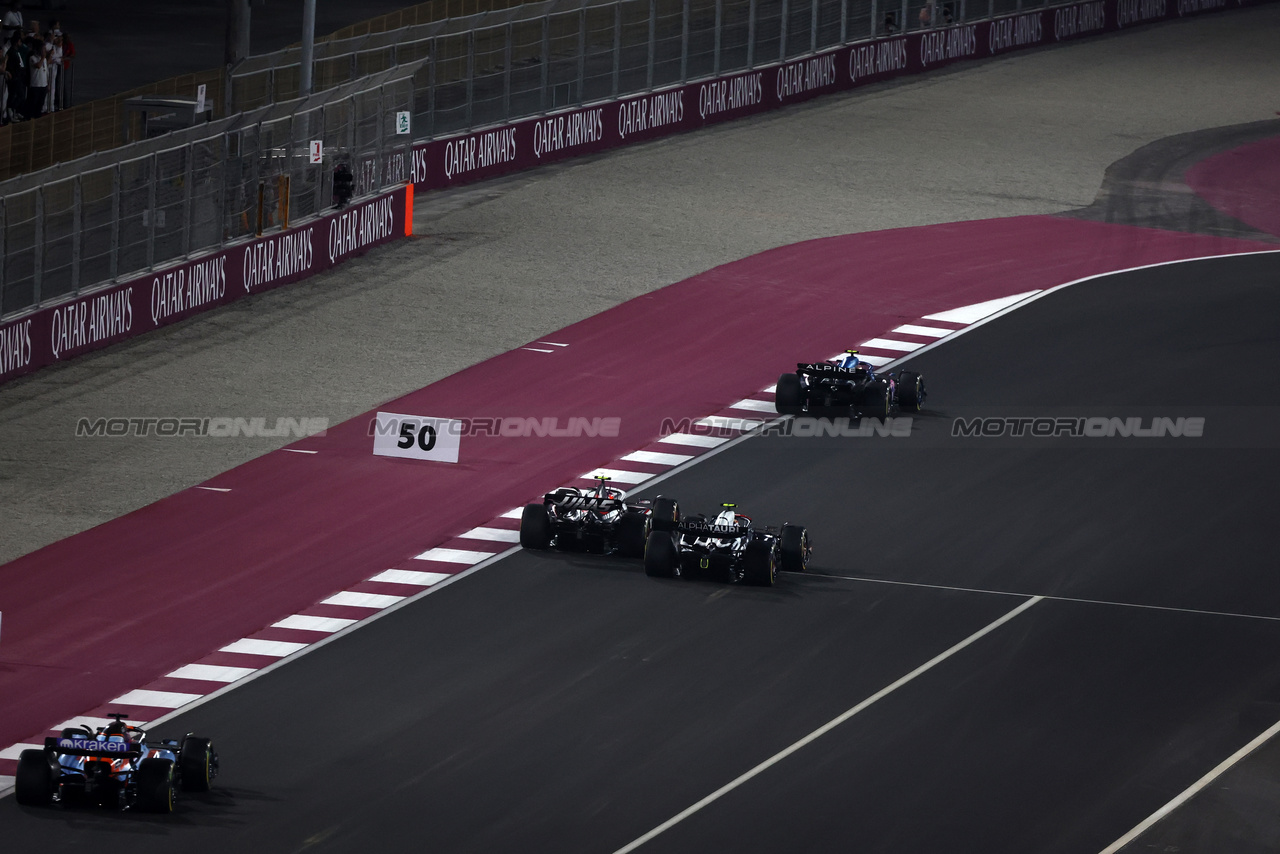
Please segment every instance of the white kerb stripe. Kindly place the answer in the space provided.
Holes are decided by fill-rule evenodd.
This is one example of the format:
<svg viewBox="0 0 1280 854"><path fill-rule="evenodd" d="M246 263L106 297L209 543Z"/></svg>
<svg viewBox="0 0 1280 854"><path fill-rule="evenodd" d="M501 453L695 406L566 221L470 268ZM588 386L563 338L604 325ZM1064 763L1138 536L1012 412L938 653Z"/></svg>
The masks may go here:
<svg viewBox="0 0 1280 854"><path fill-rule="evenodd" d="M606 476L615 482L630 484L637 484L654 477L652 473L630 471L626 470L600 468L581 475L579 479L592 480L599 476Z"/></svg>
<svg viewBox="0 0 1280 854"><path fill-rule="evenodd" d="M376 582L406 584L422 586L430 586L451 577L450 573L416 571L392 569L383 572L369 579L369 581Z"/></svg>
<svg viewBox="0 0 1280 854"><path fill-rule="evenodd" d="M43 749L43 744L19 743L0 750L0 759L18 760L20 757L21 752L28 749Z"/></svg>
<svg viewBox="0 0 1280 854"><path fill-rule="evenodd" d="M907 324L894 328L892 332L903 334L907 334L938 338L944 337L957 330L945 328Z"/></svg>
<svg viewBox="0 0 1280 854"><path fill-rule="evenodd" d="M519 541L519 531L481 526L459 535L459 538L468 539L475 539L514 543Z"/></svg>
<svg viewBox="0 0 1280 854"><path fill-rule="evenodd" d="M776 383L761 390L761 393L776 394Z"/></svg>
<svg viewBox="0 0 1280 854"><path fill-rule="evenodd" d="M523 511L523 507L518 507L501 514L500 518L515 519L521 519Z"/></svg>
<svg viewBox="0 0 1280 854"><path fill-rule="evenodd" d="M188 664L166 675L169 678L187 679L231 683L254 672L256 668L194 664Z"/></svg>
<svg viewBox="0 0 1280 854"><path fill-rule="evenodd" d="M332 633L352 625L358 621L354 619L303 615L293 615L284 619L272 624L273 628Z"/></svg>
<svg viewBox="0 0 1280 854"><path fill-rule="evenodd" d="M167 708L176 708L200 698L203 694L173 692L141 689L137 689L129 692L111 701L108 705L126 705Z"/></svg>
<svg viewBox="0 0 1280 854"><path fill-rule="evenodd" d="M878 367L894 361L894 358L868 354L863 354L859 353L858 358L862 361L864 361Z"/></svg>
<svg viewBox="0 0 1280 854"><path fill-rule="evenodd" d="M864 342L859 346L881 349L911 352L926 345L920 342L910 342L894 339L878 338L874 338Z"/></svg>
<svg viewBox="0 0 1280 854"><path fill-rule="evenodd" d="M3 775L0 775L0 793L14 786L16 782L16 777Z"/></svg>
<svg viewBox="0 0 1280 854"><path fill-rule="evenodd" d="M403 596L344 591L324 599L320 604L380 609L388 607L406 598Z"/></svg>
<svg viewBox="0 0 1280 854"><path fill-rule="evenodd" d="M1034 295L1041 293L1040 289L961 307L925 316L923 319L967 324L975 322L998 312Z"/></svg>
<svg viewBox="0 0 1280 854"><path fill-rule="evenodd" d="M776 412L775 402L750 399L745 399L732 404L727 408L731 409L764 412Z"/></svg>
<svg viewBox="0 0 1280 854"><path fill-rule="evenodd" d="M415 559L422 560L472 565L493 556L494 552L465 550L437 547L418 555Z"/></svg>
<svg viewBox="0 0 1280 854"><path fill-rule="evenodd" d="M699 420L696 424L715 429L729 429L743 431L754 429L764 423L764 419L747 417L739 418L720 416L710 416Z"/></svg>
<svg viewBox="0 0 1280 854"><path fill-rule="evenodd" d="M714 448L729 441L729 437L717 437L677 432L657 439L662 443L704 448Z"/></svg>
<svg viewBox="0 0 1280 854"><path fill-rule="evenodd" d="M694 458L690 455L643 451L635 451L621 458L622 461L636 462L661 465L675 466Z"/></svg>
<svg viewBox="0 0 1280 854"><path fill-rule="evenodd" d="M1035 596L999 618L859 703L778 753L756 766L630 843L617 850L614 854L628 854L662 833L834 729L854 716L975 642L1043 600L1043 597Z"/></svg>
<svg viewBox="0 0 1280 854"><path fill-rule="evenodd" d="M283 658L310 645L303 643L244 638L218 650L221 652L258 655Z"/></svg>

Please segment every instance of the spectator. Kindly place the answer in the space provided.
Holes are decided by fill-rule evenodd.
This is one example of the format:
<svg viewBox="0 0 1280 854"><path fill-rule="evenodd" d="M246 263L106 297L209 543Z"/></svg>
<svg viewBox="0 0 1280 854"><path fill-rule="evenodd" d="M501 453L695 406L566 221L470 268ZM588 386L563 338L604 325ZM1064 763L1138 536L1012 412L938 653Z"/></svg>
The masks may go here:
<svg viewBox="0 0 1280 854"><path fill-rule="evenodd" d="M29 72L29 83L26 114L27 118L32 119L40 117L43 113L48 86L48 57L45 52L45 46L43 41L33 37L30 41Z"/></svg>
<svg viewBox="0 0 1280 854"><path fill-rule="evenodd" d="M14 0L9 5L9 9L0 20L0 29L2 27L3 37L6 42L10 42L14 34L21 34L23 31L23 19L21 11L21 3Z"/></svg>
<svg viewBox="0 0 1280 854"><path fill-rule="evenodd" d="M891 35L898 32L896 13L892 12L886 12L883 22L883 29L885 33Z"/></svg>
<svg viewBox="0 0 1280 854"><path fill-rule="evenodd" d="M48 84L44 105L44 113L50 113L59 108L56 102L56 89L63 59L63 55L60 36L48 35L44 46L48 62L47 68Z"/></svg>
<svg viewBox="0 0 1280 854"><path fill-rule="evenodd" d="M26 48L20 33L15 33L10 40L10 45L6 64L7 74L8 106L11 120L20 121L25 118L26 94L28 74L28 65Z"/></svg>
<svg viewBox="0 0 1280 854"><path fill-rule="evenodd" d="M925 29L931 27L933 23L933 3L928 3L921 7L918 16L918 20L920 28Z"/></svg>
<svg viewBox="0 0 1280 854"><path fill-rule="evenodd" d="M333 174L333 198L336 202L335 207L344 207L350 200L354 192L354 176L346 163L338 163Z"/></svg>

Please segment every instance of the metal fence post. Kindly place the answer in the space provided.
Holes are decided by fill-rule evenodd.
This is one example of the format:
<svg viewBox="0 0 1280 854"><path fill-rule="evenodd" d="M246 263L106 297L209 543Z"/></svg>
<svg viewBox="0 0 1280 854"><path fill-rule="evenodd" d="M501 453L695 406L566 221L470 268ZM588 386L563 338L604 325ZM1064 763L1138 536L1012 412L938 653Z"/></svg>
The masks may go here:
<svg viewBox="0 0 1280 854"><path fill-rule="evenodd" d="M6 245L7 223L7 207L4 197L0 196L0 313L2 313L3 299L3 284L5 280L5 264L7 257Z"/></svg>
<svg viewBox="0 0 1280 854"><path fill-rule="evenodd" d="M83 201L82 182L82 175L78 174L74 177L73 188L73 210L71 260L71 285L73 294L78 294L80 285L80 269L82 258Z"/></svg>
<svg viewBox="0 0 1280 854"><path fill-rule="evenodd" d="M616 0L615 5L613 44L612 96L617 97L619 93L620 81L621 39L621 26L622 14L621 10L622 0Z"/></svg>
<svg viewBox="0 0 1280 854"><path fill-rule="evenodd" d="M184 175L184 217L182 243L182 253L184 257L190 255L192 250L191 232L193 221L193 192L195 143L188 143L187 148Z"/></svg>
<svg viewBox="0 0 1280 854"><path fill-rule="evenodd" d="M151 269L154 265L154 248L157 217L155 208L156 204L156 193L158 178L158 153L153 153L150 157L150 179L148 183L148 211L149 227L147 231L146 250L146 268Z"/></svg>
<svg viewBox="0 0 1280 854"><path fill-rule="evenodd" d="M754 58L755 38L757 10L757 0L749 0L748 13L748 33L746 67L749 69L754 68Z"/></svg>
<svg viewBox="0 0 1280 854"><path fill-rule="evenodd" d="M548 109L549 68L550 62L550 43L549 26L550 14L542 18L541 53L540 110L544 112Z"/></svg>
<svg viewBox="0 0 1280 854"><path fill-rule="evenodd" d="M901 4L899 26L899 32L905 34L909 28L908 17L908 0L902 0Z"/></svg>
<svg viewBox="0 0 1280 854"><path fill-rule="evenodd" d="M682 84L688 82L687 69L689 46L690 6L690 0L683 0L682 7L681 61L680 68L680 79Z"/></svg>
<svg viewBox="0 0 1280 854"><path fill-rule="evenodd" d="M584 100L587 30L587 14L585 5L579 10L579 26L577 76L577 97L568 99L570 103L576 101L580 105Z"/></svg>
<svg viewBox="0 0 1280 854"><path fill-rule="evenodd" d="M466 71L467 75L466 85L465 124L468 129L472 128L473 114L474 88L475 58L475 29L468 31Z"/></svg>
<svg viewBox="0 0 1280 854"><path fill-rule="evenodd" d="M428 59L428 101L427 124L427 138L434 138L435 99L437 72L437 53L438 39L433 38Z"/></svg>
<svg viewBox="0 0 1280 854"><path fill-rule="evenodd" d="M648 55L647 66L646 89L652 90L654 83L654 71L656 52L656 0L650 0L649 5Z"/></svg>
<svg viewBox="0 0 1280 854"><path fill-rule="evenodd" d="M819 17L820 13L819 4L819 0L812 0L811 23L811 29L810 52L816 52L818 41Z"/></svg>
<svg viewBox="0 0 1280 854"><path fill-rule="evenodd" d="M35 208L35 222L33 269L33 305L39 306L41 302L44 234L44 207L43 186L36 187Z"/></svg>
<svg viewBox="0 0 1280 854"><path fill-rule="evenodd" d="M995 0L988 0L988 12L987 17L992 18L995 16Z"/></svg>
<svg viewBox="0 0 1280 854"><path fill-rule="evenodd" d="M722 30L723 26L723 0L716 0L715 7L714 43L713 64L713 76L719 76L720 72L721 64Z"/></svg>
<svg viewBox="0 0 1280 854"><path fill-rule="evenodd" d="M513 25L509 22L506 27L506 40L504 49L503 118L510 118L511 74L511 67L513 48Z"/></svg>
<svg viewBox="0 0 1280 854"><path fill-rule="evenodd" d="M790 8L789 0L782 0L780 20L780 32L779 61L785 61L787 57L788 36Z"/></svg>
<svg viewBox="0 0 1280 854"><path fill-rule="evenodd" d="M878 28L878 0L871 0L870 15L870 30L869 37L873 38L876 36ZM848 18L847 10L849 0L842 0L841 40L843 44L848 42L847 22Z"/></svg>
<svg viewBox="0 0 1280 854"><path fill-rule="evenodd" d="M117 277L119 272L119 256L121 207L121 165L118 161L112 170L112 205L110 253L109 269L110 279L114 281Z"/></svg>
<svg viewBox="0 0 1280 854"><path fill-rule="evenodd" d="M313 210L315 214L321 213L324 207L323 193L324 177L324 169L322 164L313 167L317 176L313 193L314 197ZM327 146L327 118L326 111L328 104L321 105L320 112L320 135Z"/></svg>

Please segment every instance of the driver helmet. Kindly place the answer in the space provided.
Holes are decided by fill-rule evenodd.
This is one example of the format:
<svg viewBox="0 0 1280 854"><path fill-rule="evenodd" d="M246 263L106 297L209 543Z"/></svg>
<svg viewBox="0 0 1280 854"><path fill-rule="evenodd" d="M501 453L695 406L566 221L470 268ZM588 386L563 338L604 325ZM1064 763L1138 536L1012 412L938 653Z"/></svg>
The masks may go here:
<svg viewBox="0 0 1280 854"><path fill-rule="evenodd" d="M736 504L722 504L723 509L718 514L713 524L727 526L736 526Z"/></svg>
<svg viewBox="0 0 1280 854"><path fill-rule="evenodd" d="M842 368L851 370L857 368L861 363L857 355L857 350L851 349L837 358L837 365Z"/></svg>

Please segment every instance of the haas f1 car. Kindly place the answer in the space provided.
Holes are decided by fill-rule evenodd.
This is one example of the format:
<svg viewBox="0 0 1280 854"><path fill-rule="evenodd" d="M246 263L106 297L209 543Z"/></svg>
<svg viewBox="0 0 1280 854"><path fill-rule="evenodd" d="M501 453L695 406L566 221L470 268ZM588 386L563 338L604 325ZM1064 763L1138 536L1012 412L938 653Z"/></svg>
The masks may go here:
<svg viewBox="0 0 1280 854"><path fill-rule="evenodd" d="M654 519L646 543L644 562L646 574L652 577L702 578L772 587L779 571L803 572L807 567L812 547L805 527L787 523L779 528L758 528L749 517L736 512L735 504L724 504L720 513L709 519L701 514L685 517Z"/></svg>
<svg viewBox="0 0 1280 854"><path fill-rule="evenodd" d="M609 477L597 476L598 485L589 491L566 486L546 494L542 503L527 504L522 512L520 528L520 545L526 549L544 550L553 548L566 551L584 551L602 554L615 553L625 557L640 557L644 554L646 537L653 521L664 518L672 523L679 518L678 506L674 500L660 496L652 500L627 501L622 490L609 486Z"/></svg>
<svg viewBox="0 0 1280 854"><path fill-rule="evenodd" d="M857 415L885 419L894 408L904 412L913 412L922 410L926 394L923 376L917 372L904 370L877 376L872 365L857 358L857 350L850 350L831 362L815 363L798 363L796 372L781 374L776 387L776 408L779 413L795 415Z"/></svg>
<svg viewBox="0 0 1280 854"><path fill-rule="evenodd" d="M211 741L188 734L180 740L148 740L145 730L124 723L122 714L110 714L115 721L95 731L86 726L65 728L59 737L46 737L44 749L27 749L20 753L15 781L16 800L26 806L46 806L56 802L66 805L95 805L120 809L130 808L149 812L170 813L174 810L177 791L208 792L220 766Z"/></svg>

